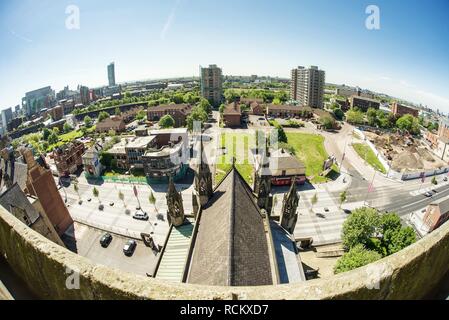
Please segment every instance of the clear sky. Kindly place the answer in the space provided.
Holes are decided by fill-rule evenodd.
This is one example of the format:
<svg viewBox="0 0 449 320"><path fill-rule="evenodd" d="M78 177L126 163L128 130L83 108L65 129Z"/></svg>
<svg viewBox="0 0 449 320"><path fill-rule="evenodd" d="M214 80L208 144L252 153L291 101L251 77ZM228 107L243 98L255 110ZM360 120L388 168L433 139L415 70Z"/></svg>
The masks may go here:
<svg viewBox="0 0 449 320"><path fill-rule="evenodd" d="M17 105L25 92L49 85L57 91L68 85L74 90L78 84L92 86L107 85L107 64L114 60L116 64L116 81L122 82L142 79L198 75L199 65L218 64L225 74L242 75L254 74L288 77L292 68L301 65L316 65L325 70L327 82L356 85L420 103L449 113L449 0L410 1L396 0L290 0L129 0L1 0L0 5L0 109ZM376 4L380 10L380 30L368 30L365 26L366 6ZM66 29L67 5L76 5L80 10L80 30Z"/></svg>

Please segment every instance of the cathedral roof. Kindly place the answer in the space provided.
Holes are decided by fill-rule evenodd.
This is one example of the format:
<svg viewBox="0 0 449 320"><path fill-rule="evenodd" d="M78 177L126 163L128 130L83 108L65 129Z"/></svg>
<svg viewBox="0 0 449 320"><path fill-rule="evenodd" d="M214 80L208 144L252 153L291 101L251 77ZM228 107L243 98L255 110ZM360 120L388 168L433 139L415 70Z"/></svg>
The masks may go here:
<svg viewBox="0 0 449 320"><path fill-rule="evenodd" d="M268 229L252 193L251 189L233 165L231 170L215 189L213 196L203 208L200 218L197 222L198 228L196 240L192 245L194 246L192 259L189 270L188 282L197 284L231 286L249 286L273 284L274 258L270 252L272 244L267 235Z"/></svg>

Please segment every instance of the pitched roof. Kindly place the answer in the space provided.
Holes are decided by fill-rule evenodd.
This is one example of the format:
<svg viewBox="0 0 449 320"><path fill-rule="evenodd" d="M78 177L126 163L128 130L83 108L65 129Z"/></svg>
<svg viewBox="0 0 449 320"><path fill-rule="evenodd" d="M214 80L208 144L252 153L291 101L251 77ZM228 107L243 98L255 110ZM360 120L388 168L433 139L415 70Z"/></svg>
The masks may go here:
<svg viewBox="0 0 449 320"><path fill-rule="evenodd" d="M288 152L283 149L279 149L275 151L274 151L270 154L269 163L269 168L272 170L280 170L297 169L301 169L305 168L305 166L296 156L292 155Z"/></svg>
<svg viewBox="0 0 449 320"><path fill-rule="evenodd" d="M227 105L226 106L223 112L224 115L241 115L241 111L240 106L238 103L234 102Z"/></svg>
<svg viewBox="0 0 449 320"><path fill-rule="evenodd" d="M186 114L190 113L191 109L192 108L190 104L163 104L165 105L160 105L148 108L148 112L154 112L170 110L175 110L183 113Z"/></svg>
<svg viewBox="0 0 449 320"><path fill-rule="evenodd" d="M15 183L12 187L0 195L0 205L4 207L9 212L13 213L13 208L17 208L22 209L24 213L26 213L31 225L38 220L40 216L38 211L35 209L26 196L17 183Z"/></svg>
<svg viewBox="0 0 449 320"><path fill-rule="evenodd" d="M193 244L194 248L191 264L189 270L188 282L197 284L231 286L244 286L267 285L273 284L272 269L272 263L269 252L269 242L267 237L263 218L255 201L251 189L234 167L217 187L212 198L204 207L200 218L196 240Z"/></svg>

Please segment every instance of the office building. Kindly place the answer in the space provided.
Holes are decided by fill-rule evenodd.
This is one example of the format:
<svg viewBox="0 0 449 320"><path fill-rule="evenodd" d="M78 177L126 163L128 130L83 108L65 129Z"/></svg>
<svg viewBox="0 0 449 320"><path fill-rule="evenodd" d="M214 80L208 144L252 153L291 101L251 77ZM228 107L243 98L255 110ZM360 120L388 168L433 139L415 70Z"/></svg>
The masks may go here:
<svg viewBox="0 0 449 320"><path fill-rule="evenodd" d="M49 85L48 87L46 87L29 92L26 93L24 98L22 98L22 107L25 111L25 115L29 116L33 115L37 113L42 109L51 107L55 100L55 94Z"/></svg>
<svg viewBox="0 0 449 320"><path fill-rule="evenodd" d="M116 86L115 73L115 63L113 62L109 64L107 68L108 72L108 80L109 86Z"/></svg>
<svg viewBox="0 0 449 320"><path fill-rule="evenodd" d="M325 81L325 73L323 70L319 70L318 67L314 66L307 68L300 66L296 69L293 69L291 73L291 99L297 101L302 106L306 106L314 108L323 108L323 100Z"/></svg>
<svg viewBox="0 0 449 320"><path fill-rule="evenodd" d="M378 109L380 108L380 102L376 100L359 96L351 96L349 100L350 106L352 108L356 108L364 112L366 112L369 108Z"/></svg>
<svg viewBox="0 0 449 320"><path fill-rule="evenodd" d="M1 111L1 119L2 127L5 129L3 130L7 130L7 127L11 120L13 119L13 115L12 108L8 108L6 109Z"/></svg>
<svg viewBox="0 0 449 320"><path fill-rule="evenodd" d="M402 116L408 114L413 115L411 116L418 117L419 115L419 110L411 107L400 104L396 102L394 102L393 104L392 102L391 109L393 114L398 116Z"/></svg>
<svg viewBox="0 0 449 320"><path fill-rule="evenodd" d="M223 88L222 86L223 82L222 69L214 65L209 65L209 67L200 67L200 71L201 93L202 97L208 100L212 105L217 106L222 102L223 96Z"/></svg>

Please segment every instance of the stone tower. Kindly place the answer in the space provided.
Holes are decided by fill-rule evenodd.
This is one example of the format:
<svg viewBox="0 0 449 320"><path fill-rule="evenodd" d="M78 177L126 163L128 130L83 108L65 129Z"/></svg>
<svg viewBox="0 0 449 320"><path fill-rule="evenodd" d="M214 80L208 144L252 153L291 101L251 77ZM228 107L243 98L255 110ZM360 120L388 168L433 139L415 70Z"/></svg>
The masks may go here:
<svg viewBox="0 0 449 320"><path fill-rule="evenodd" d="M271 212L273 199L271 193L271 173L269 167L269 162L265 152L262 153L261 161L260 165L258 169L255 173L254 180L254 192L257 198L257 203L260 208L266 210L269 216Z"/></svg>
<svg viewBox="0 0 449 320"><path fill-rule="evenodd" d="M201 140L200 145L200 155L201 159L196 172L195 173L195 189L198 194L200 201L200 205L203 206L209 201L213 194L212 181L212 174L209 167L207 163L204 162L203 146L203 142Z"/></svg>
<svg viewBox="0 0 449 320"><path fill-rule="evenodd" d="M167 210L167 216L169 224L173 224L176 227L182 225L184 222L184 217L185 219L184 213L183 202L181 193L177 191L172 176L169 176L169 184L166 196L168 209Z"/></svg>
<svg viewBox="0 0 449 320"><path fill-rule="evenodd" d="M298 206L299 198L297 193L296 182L296 177L293 177L292 181L291 186L287 194L284 195L282 207L281 218L281 225L284 229L293 234L296 224L297 220L297 216L298 216L296 211Z"/></svg>

